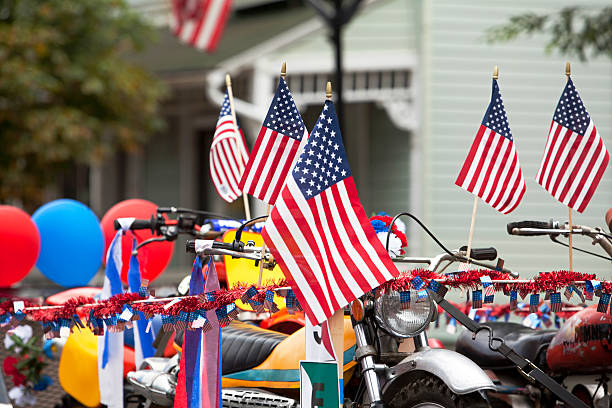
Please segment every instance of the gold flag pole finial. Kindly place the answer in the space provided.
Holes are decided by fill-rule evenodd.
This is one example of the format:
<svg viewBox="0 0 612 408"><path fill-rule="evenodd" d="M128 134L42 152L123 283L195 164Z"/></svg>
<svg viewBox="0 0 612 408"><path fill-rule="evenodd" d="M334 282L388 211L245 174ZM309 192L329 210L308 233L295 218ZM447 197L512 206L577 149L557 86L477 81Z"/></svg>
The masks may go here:
<svg viewBox="0 0 612 408"><path fill-rule="evenodd" d="M330 81L328 81L326 85L326 98L329 100L331 100L332 96L332 86Z"/></svg>
<svg viewBox="0 0 612 408"><path fill-rule="evenodd" d="M281 74L280 74L283 79L286 79L286 62L283 62L282 65L281 70Z"/></svg>
<svg viewBox="0 0 612 408"><path fill-rule="evenodd" d="M571 73L571 67L570 62L566 62L565 70L565 74L567 78L567 80L569 80Z"/></svg>
<svg viewBox="0 0 612 408"><path fill-rule="evenodd" d="M499 76L499 70L497 64L495 67L494 65L493 76L492 74L493 79L497 80Z"/></svg>
<svg viewBox="0 0 612 408"><path fill-rule="evenodd" d="M232 83L231 82L231 78L229 74L230 73L226 74L225 80L226 84L227 87L231 87Z"/></svg>

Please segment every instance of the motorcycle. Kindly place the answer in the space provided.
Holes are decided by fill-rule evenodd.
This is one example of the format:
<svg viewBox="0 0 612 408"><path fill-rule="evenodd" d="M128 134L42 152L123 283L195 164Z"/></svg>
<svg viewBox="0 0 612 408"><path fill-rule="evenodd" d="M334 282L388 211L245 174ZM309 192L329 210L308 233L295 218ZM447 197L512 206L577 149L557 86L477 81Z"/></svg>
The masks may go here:
<svg viewBox="0 0 612 408"><path fill-rule="evenodd" d="M486 392L494 390L495 386L483 370L471 360L453 350L429 348L426 330L428 325L437 318L437 308L429 290L426 299L417 302L418 295L412 289L410 309L400 307L399 293L395 292L380 294L368 293L351 303L349 310L345 310L343 359L344 407L378 407L387 406L399 408L422 407L488 407ZM291 335L287 336L239 323L233 323L222 329L222 407L298 406L299 383L299 361L305 357L305 329L301 329ZM172 406L177 379L179 356L169 359L152 361L137 371L128 374L128 380L135 388L135 392L146 397L151 406ZM230 243L214 242L208 246L192 241L187 243L187 250L203 256L223 255L262 261L261 248L243 244L237 232L237 241ZM435 271L444 262L466 261L465 251L457 250L432 257L399 257L393 260L402 264L412 263L428 264L427 270ZM481 261L494 261L498 253L492 248L472 249L472 263L493 270L498 267Z"/></svg>
<svg viewBox="0 0 612 408"><path fill-rule="evenodd" d="M99 405L97 355L97 340L91 331L87 328L75 331L67 338L58 338L47 340L49 349L54 349L54 354L59 355L59 381L66 393L62 398L62 402L57 408L64 408L84 405L94 407ZM243 223L207 212L171 207L159 207L156 214L147 220L134 220L129 228L133 231L142 230L151 230L155 236L138 244L136 250L146 245L161 241L175 241L180 234L205 239L218 239L233 242L235 229ZM261 320L262 325L270 329L290 333L304 326L303 312L289 317L284 309L274 315L263 319L251 311L245 310L244 314L252 321ZM154 346L156 350L155 356L149 360L150 365L159 360L164 361L177 353L173 344L175 333L161 331L161 319L154 317L152 326L155 337ZM222 272L221 276L222 282L231 285L236 281L244 282L247 275L253 276L251 264L245 271L245 265L229 263L220 256L215 262L217 270ZM46 303L50 305L61 305L71 298L80 296L91 297L101 292L100 288L85 287L66 290L47 298ZM136 370L133 329L126 329L124 337L124 379L128 372ZM125 382L126 388L124 393L126 406L130 404L141 404L141 397L133 393L130 384ZM255 243L262 238L257 233L244 231L244 236ZM178 287L177 293L167 295L183 295L185 283ZM177 219L168 219L167 214L175 214ZM119 222L115 220L115 230L120 228Z"/></svg>
<svg viewBox="0 0 612 408"><path fill-rule="evenodd" d="M496 391L489 394L494 407L526 407L555 406L557 399L555 395L542 386L534 383L533 380L502 355L492 350L490 346L490 337L500 338L525 358L548 373L589 407L610 407L610 397L608 393L611 382L609 375L612 370L612 356L610 346L612 339L612 316L607 313L599 313L594 305L576 313L565 322L559 330L536 330L516 323L506 322L494 322L484 323L493 333L480 332L474 335L465 331L459 336L456 345L456 351L468 357L485 369L496 385ZM527 221L509 223L507 227L508 233L521 236L547 235L555 242L560 243L559 236L572 234L583 235L592 239L594 244L598 244L612 257L612 237L598 228L574 225L570 231L570 227L551 220L550 222ZM607 213L606 221L612 231L612 210Z"/></svg>

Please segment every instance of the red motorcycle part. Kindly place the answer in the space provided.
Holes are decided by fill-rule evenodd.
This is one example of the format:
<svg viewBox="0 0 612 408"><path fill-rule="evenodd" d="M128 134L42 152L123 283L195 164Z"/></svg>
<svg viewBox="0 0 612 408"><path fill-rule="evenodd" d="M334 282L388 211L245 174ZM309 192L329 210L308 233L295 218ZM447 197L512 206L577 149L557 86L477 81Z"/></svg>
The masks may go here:
<svg viewBox="0 0 612 408"><path fill-rule="evenodd" d="M260 327L266 329L276 331L287 334L291 334L305 326L305 317L303 312L297 312L293 315L289 314L287 309L285 308L273 314L268 318L263 320L260 324Z"/></svg>
<svg viewBox="0 0 612 408"><path fill-rule="evenodd" d="M597 305L593 305L575 314L566 321L552 340L548 348L546 356L548 367L555 373L586 374L591 373L608 373L612 371L612 316L606 313L601 313L596 310Z"/></svg>

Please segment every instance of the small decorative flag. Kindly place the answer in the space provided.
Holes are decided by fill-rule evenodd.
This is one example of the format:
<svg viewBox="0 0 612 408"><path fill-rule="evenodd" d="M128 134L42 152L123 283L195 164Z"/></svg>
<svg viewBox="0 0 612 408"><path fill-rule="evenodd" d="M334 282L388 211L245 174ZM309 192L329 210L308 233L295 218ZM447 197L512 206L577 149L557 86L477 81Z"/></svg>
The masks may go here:
<svg viewBox="0 0 612 408"><path fill-rule="evenodd" d="M432 279L429 284L429 289L443 297L444 297L447 292L447 288L436 281Z"/></svg>
<svg viewBox="0 0 612 408"><path fill-rule="evenodd" d="M418 291L419 290L423 289L425 287L425 283L419 276L415 276L411 281L411 283L414 289Z"/></svg>
<svg viewBox="0 0 612 408"><path fill-rule="evenodd" d="M405 310L410 309L410 291L401 291L399 292L400 302L400 308L401 310Z"/></svg>
<svg viewBox="0 0 612 408"><path fill-rule="evenodd" d="M532 294L530 297L529 309L530 313L534 313L537 311L539 303L539 294Z"/></svg>
<svg viewBox="0 0 612 408"><path fill-rule="evenodd" d="M602 293L597 307L597 311L601 313L606 313L610 302L610 299L611 295L607 293Z"/></svg>
<svg viewBox="0 0 612 408"><path fill-rule="evenodd" d="M499 212L507 214L514 210L520 202L526 189L513 138L508 122L507 116L496 79L493 79L491 100L463 166L455 182L456 185L476 195Z"/></svg>
<svg viewBox="0 0 612 408"><path fill-rule="evenodd" d="M601 282L597 280L592 280L591 283L594 292L596 296L601 296Z"/></svg>
<svg viewBox="0 0 612 408"><path fill-rule="evenodd" d="M517 307L517 302L518 304L517 297L517 291L513 290L511 291L510 292L510 310L515 310Z"/></svg>
<svg viewBox="0 0 612 408"><path fill-rule="evenodd" d="M255 286L251 286L242 296L241 299L242 302L246 303L254 296L258 293L257 288L256 290Z"/></svg>
<svg viewBox="0 0 612 408"><path fill-rule="evenodd" d="M240 189L258 198L268 204L274 205L278 196L297 157L303 148L308 136L306 128L284 79L281 77L275 94L246 167L239 184Z"/></svg>
<svg viewBox="0 0 612 408"><path fill-rule="evenodd" d="M585 286L584 295L587 300L593 300L594 288L592 281L587 280L585 283Z"/></svg>
<svg viewBox="0 0 612 408"><path fill-rule="evenodd" d="M416 303L424 301L428 298L428 294L426 290L427 289L422 289L418 291L417 292L417 298Z"/></svg>
<svg viewBox="0 0 612 408"><path fill-rule="evenodd" d="M480 290L473 290L472 293L472 308L474 309L478 309L482 307L482 301L483 303L482 295L482 291Z"/></svg>
<svg viewBox="0 0 612 408"><path fill-rule="evenodd" d="M215 313L219 322L220 326L223 327L227 326L230 322L227 314L227 307L222 307L215 310Z"/></svg>
<svg viewBox="0 0 612 408"><path fill-rule="evenodd" d="M265 308L263 303L255 300L253 299L252 299L248 302L256 313L263 313L265 312Z"/></svg>
<svg viewBox="0 0 612 408"><path fill-rule="evenodd" d="M264 305L266 309L270 311L271 313L275 313L279 311L279 310L274 301L274 295L275 297L274 291L270 290L267 290L266 293L264 301Z"/></svg>
<svg viewBox="0 0 612 408"><path fill-rule="evenodd" d="M551 125L540 167L536 176L536 181L560 202L581 213L585 210L597 187L609 162L609 154L572 81L569 77L567 83L558 103Z"/></svg>
<svg viewBox="0 0 612 408"><path fill-rule="evenodd" d="M558 292L554 292L550 294L550 302L551 306L550 307L551 311L556 313L561 311L562 307L561 298L561 294Z"/></svg>
<svg viewBox="0 0 612 408"><path fill-rule="evenodd" d="M484 292L485 296L491 296L495 294L495 288L490 277L491 276L482 276L481 275L480 280L484 289Z"/></svg>
<svg viewBox="0 0 612 408"><path fill-rule="evenodd" d="M139 297L146 298L149 296L148 288L149 282L150 281L146 279L142 279L141 282L141 284L138 290Z"/></svg>
<svg viewBox="0 0 612 408"><path fill-rule="evenodd" d="M291 289L290 288L287 292L286 299L286 306L288 313L292 315L295 314L296 308L296 299L295 295Z"/></svg>
<svg viewBox="0 0 612 408"><path fill-rule="evenodd" d="M236 307L235 303L231 303L227 305L227 314L229 321L228 323L237 318L239 313L239 309Z"/></svg>
<svg viewBox="0 0 612 408"><path fill-rule="evenodd" d="M170 332L174 330L174 328L172 316L166 315L161 315L162 321L162 327L165 332Z"/></svg>
<svg viewBox="0 0 612 408"><path fill-rule="evenodd" d="M566 286L564 293L564 295L568 301L570 300L573 294L573 286L569 285L571 286Z"/></svg>
<svg viewBox="0 0 612 408"><path fill-rule="evenodd" d="M210 150L209 161L210 174L214 185L219 195L226 201L230 203L242 196L242 192L239 187L239 182L245 165L248 160L248 154L244 140L240 133L236 133L233 120L228 94L226 92L213 138Z"/></svg>

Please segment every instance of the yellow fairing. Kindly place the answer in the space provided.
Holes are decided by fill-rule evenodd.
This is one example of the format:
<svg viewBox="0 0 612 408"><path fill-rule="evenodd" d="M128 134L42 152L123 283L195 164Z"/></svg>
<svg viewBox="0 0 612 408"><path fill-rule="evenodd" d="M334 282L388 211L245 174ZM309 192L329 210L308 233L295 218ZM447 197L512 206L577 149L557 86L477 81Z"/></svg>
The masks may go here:
<svg viewBox="0 0 612 408"><path fill-rule="evenodd" d="M85 328L80 330L76 329L71 333L66 342L61 355L59 366L59 380L60 384L65 391L84 405L88 407L97 407L100 403L100 396L98 386L97 343L97 338L89 329Z"/></svg>
<svg viewBox="0 0 612 408"><path fill-rule="evenodd" d="M225 256L224 261L226 269L226 274L227 284L230 288L237 284L257 285L259 277L259 266L255 266L254 261L242 258L238 258L234 259L230 256ZM262 284L270 281L275 282L284 279L284 275L277 265L271 272L269 269L263 269ZM241 236L241 242L253 241L255 246L262 247L263 240L260 234L251 232L243 232ZM223 242L234 242L236 230L230 230L223 237ZM284 308L286 305L283 297L275 296L274 301L279 308ZM252 308L239 300L235 302L238 307L244 310L252 310Z"/></svg>
<svg viewBox="0 0 612 408"><path fill-rule="evenodd" d="M252 369L223 376L222 383L223 388L238 387L247 387L295 389L300 388L299 373L299 361L305 359L305 329L302 328L291 335L277 346L264 362ZM345 315L344 324L344 383L348 382L352 375L355 364L354 357L356 341L350 319Z"/></svg>

